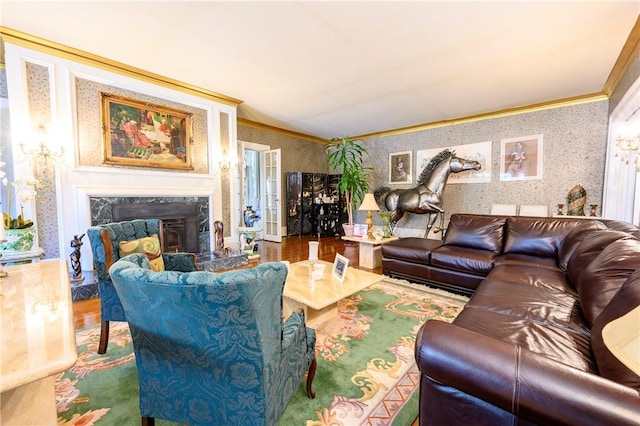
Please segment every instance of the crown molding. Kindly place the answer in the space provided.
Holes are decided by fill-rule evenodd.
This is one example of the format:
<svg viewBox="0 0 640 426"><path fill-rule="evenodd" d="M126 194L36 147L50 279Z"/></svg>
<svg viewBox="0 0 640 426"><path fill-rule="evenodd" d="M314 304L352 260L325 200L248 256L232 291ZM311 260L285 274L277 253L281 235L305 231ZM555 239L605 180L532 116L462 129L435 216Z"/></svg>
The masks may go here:
<svg viewBox="0 0 640 426"><path fill-rule="evenodd" d="M238 117L237 120L238 125L263 130L288 136L296 138L308 140L312 142L326 144L330 142L326 139L315 136L293 131L277 127L254 121L243 118Z"/></svg>
<svg viewBox="0 0 640 426"><path fill-rule="evenodd" d="M244 101L215 92L137 68L96 55L14 30L0 25L0 35L4 41L19 46L77 62L151 83L235 107Z"/></svg>
<svg viewBox="0 0 640 426"><path fill-rule="evenodd" d="M603 93L610 97L618 86L624 75L629 68L634 58L640 51L640 16L639 16L625 44L622 49L620 54L603 88Z"/></svg>
<svg viewBox="0 0 640 426"><path fill-rule="evenodd" d="M421 131L436 128L497 118L564 107L600 101L609 99L604 93L594 93L591 94L567 98L541 103L522 106L486 113L443 120L378 132L354 136L354 138L363 139L371 139Z"/></svg>

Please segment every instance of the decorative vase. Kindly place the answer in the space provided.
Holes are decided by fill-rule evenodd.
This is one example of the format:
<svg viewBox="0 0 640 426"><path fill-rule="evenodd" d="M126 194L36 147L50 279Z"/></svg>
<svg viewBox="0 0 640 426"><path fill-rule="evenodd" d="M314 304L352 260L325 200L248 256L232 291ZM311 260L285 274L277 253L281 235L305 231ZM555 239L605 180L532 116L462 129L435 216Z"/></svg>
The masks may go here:
<svg viewBox="0 0 640 426"><path fill-rule="evenodd" d="M567 198L568 204L568 208L567 215L572 216L585 216L584 207L586 203L587 195L586 190L580 185L575 185L569 192Z"/></svg>
<svg viewBox="0 0 640 426"><path fill-rule="evenodd" d="M390 221L393 214L393 212L383 211L384 212L379 212L379 214L381 218L383 226L382 229L383 234L383 238L387 238L391 237L390 225Z"/></svg>
<svg viewBox="0 0 640 426"><path fill-rule="evenodd" d="M353 236L354 232L354 225L352 224L342 224L345 235L346 236Z"/></svg>
<svg viewBox="0 0 640 426"><path fill-rule="evenodd" d="M308 243L309 247L309 251L308 260L313 263L318 259L319 242L315 241L309 241Z"/></svg>
<svg viewBox="0 0 640 426"><path fill-rule="evenodd" d="M0 250L8 252L23 252L30 251L33 249L36 238L37 231L35 225L28 228L18 229L5 229L5 234L6 242L0 243Z"/></svg>
<svg viewBox="0 0 640 426"><path fill-rule="evenodd" d="M252 208L252 206L247 206L243 214L244 223L246 227L252 227L254 223L255 219L255 212Z"/></svg>

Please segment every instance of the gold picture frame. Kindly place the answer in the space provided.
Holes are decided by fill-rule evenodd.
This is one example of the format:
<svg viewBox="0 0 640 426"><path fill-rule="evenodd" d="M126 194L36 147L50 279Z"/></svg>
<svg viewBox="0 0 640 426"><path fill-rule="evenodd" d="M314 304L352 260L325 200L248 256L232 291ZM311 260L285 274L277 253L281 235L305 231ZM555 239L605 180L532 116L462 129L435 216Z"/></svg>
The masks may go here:
<svg viewBox="0 0 640 426"><path fill-rule="evenodd" d="M132 99L125 98L106 93L101 93L104 158L105 164L139 167L181 170L193 170L191 149L192 137L192 114L172 108L152 104Z"/></svg>

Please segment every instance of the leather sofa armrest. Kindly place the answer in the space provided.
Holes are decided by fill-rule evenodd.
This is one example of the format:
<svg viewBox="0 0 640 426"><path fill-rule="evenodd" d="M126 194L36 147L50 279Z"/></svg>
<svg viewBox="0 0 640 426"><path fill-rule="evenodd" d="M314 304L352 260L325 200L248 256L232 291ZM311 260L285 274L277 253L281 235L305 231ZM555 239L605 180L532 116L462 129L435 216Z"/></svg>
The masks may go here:
<svg viewBox="0 0 640 426"><path fill-rule="evenodd" d="M481 399L501 409L535 423L550 424L637 424L640 411L640 396L635 390L593 374L576 369L512 344L500 341L444 322L432 320L424 324L417 336L415 352L417 365L423 374L440 383Z"/></svg>

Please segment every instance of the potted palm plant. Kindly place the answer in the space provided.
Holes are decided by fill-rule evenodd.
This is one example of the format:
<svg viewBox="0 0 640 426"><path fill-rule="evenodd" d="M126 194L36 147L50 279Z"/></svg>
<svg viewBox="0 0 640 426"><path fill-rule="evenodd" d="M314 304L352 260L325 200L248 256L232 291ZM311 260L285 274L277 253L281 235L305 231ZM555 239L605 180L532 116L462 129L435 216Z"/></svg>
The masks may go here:
<svg viewBox="0 0 640 426"><path fill-rule="evenodd" d="M370 171L373 167L364 167L365 156L368 156L368 152L362 144L363 141L359 139L352 139L346 136L342 136L344 137L331 139L331 143L327 147L327 163L330 168L337 173L341 173L341 178L338 184L339 191L345 195L345 208L347 212L348 220L347 224L342 224L346 235L353 235L353 209L357 207L371 187L368 180Z"/></svg>

